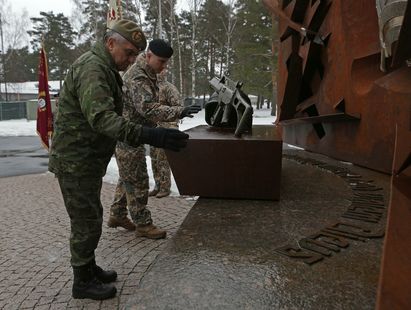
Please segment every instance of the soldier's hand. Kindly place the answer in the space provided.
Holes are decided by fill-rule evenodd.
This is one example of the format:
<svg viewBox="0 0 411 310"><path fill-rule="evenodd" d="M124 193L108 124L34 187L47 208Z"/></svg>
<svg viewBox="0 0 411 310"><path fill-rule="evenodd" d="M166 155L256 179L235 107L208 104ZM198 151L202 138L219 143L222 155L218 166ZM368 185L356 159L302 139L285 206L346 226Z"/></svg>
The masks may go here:
<svg viewBox="0 0 411 310"><path fill-rule="evenodd" d="M201 106L195 105L191 105L184 108L180 115L180 119L185 118L183 117L188 117L192 118L193 116L192 114L198 113L201 109Z"/></svg>
<svg viewBox="0 0 411 310"><path fill-rule="evenodd" d="M187 141L189 137L187 134L176 129L157 127L159 128L142 127L141 139L142 143L151 145L155 147L168 149L174 151L178 151L183 148L187 145Z"/></svg>

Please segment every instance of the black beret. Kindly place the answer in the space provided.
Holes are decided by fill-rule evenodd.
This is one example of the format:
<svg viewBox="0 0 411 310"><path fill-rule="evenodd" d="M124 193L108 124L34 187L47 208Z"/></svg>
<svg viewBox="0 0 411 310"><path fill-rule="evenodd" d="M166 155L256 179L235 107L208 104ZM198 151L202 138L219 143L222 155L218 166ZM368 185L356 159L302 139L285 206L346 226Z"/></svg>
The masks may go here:
<svg viewBox="0 0 411 310"><path fill-rule="evenodd" d="M157 56L165 58L170 58L173 54L173 50L169 43L161 39L154 39L149 43L149 47L148 48L151 52Z"/></svg>

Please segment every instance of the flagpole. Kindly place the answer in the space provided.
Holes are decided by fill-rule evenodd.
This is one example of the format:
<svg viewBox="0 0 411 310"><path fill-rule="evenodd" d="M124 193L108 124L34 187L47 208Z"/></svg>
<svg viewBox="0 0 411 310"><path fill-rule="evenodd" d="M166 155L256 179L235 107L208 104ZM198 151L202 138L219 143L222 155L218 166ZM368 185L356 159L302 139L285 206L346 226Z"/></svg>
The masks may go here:
<svg viewBox="0 0 411 310"><path fill-rule="evenodd" d="M0 14L0 27L1 45L1 53L3 69L3 76L5 88L5 98L7 102L8 100L7 81L6 76L6 69L5 62L4 49L3 30L3 22L1 12Z"/></svg>
<svg viewBox="0 0 411 310"><path fill-rule="evenodd" d="M118 14L119 19L122 19L122 7L121 0L117 0Z"/></svg>

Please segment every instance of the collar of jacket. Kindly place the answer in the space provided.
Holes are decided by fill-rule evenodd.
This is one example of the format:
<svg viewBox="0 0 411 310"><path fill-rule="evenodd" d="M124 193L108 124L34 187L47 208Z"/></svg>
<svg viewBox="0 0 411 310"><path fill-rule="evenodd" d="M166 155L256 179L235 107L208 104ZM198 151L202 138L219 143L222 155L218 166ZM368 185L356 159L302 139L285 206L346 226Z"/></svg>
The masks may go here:
<svg viewBox="0 0 411 310"><path fill-rule="evenodd" d="M137 63L138 65L151 80L155 82L156 80L157 82L157 75L154 71L148 64L146 58L146 53L142 53L142 54L138 56Z"/></svg>
<svg viewBox="0 0 411 310"><path fill-rule="evenodd" d="M93 47L92 46L91 52L103 60L106 64L115 74L118 81L121 86L123 84L122 79L117 69L113 58L106 47L102 42L96 42Z"/></svg>

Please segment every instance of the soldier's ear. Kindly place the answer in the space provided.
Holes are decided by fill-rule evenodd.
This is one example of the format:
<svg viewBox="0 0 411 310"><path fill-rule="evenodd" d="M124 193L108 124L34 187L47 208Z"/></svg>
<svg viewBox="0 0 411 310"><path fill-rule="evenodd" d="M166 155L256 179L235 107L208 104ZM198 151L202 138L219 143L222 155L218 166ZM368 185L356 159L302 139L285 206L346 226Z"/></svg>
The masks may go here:
<svg viewBox="0 0 411 310"><path fill-rule="evenodd" d="M109 37L106 42L106 46L109 50L111 52L113 50L115 42L115 39L113 37Z"/></svg>

